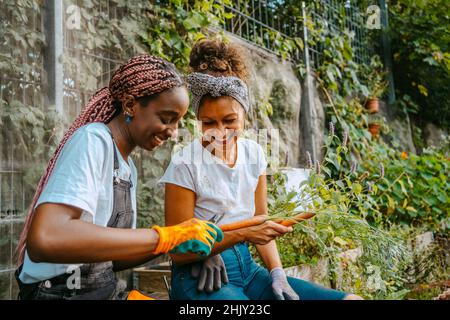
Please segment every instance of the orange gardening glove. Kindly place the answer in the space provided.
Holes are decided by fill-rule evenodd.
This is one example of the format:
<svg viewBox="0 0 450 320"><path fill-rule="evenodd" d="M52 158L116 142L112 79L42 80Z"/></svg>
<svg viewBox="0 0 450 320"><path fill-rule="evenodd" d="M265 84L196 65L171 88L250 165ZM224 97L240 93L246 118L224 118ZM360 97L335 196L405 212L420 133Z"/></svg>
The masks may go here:
<svg viewBox="0 0 450 320"><path fill-rule="evenodd" d="M131 290L129 294L128 295L126 300L155 300L155 299L150 297L143 294L137 290Z"/></svg>
<svg viewBox="0 0 450 320"><path fill-rule="evenodd" d="M220 242L223 238L223 234L221 230L211 222L201 220L194 218L173 226L167 227L154 226L151 228L159 233L159 241L153 253L154 254L158 254L170 252L173 253L185 253L190 252L199 254L205 256L209 255L216 242Z"/></svg>

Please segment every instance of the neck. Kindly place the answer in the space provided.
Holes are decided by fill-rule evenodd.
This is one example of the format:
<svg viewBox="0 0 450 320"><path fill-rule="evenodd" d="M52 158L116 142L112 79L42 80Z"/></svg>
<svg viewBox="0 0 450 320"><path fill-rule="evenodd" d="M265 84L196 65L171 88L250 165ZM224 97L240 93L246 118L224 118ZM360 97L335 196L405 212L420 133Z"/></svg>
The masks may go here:
<svg viewBox="0 0 450 320"><path fill-rule="evenodd" d="M123 158L127 161L129 154L133 151L136 146L136 144L133 140L129 131L128 127L123 118L121 114L120 116L116 117L107 124L111 131L115 142Z"/></svg>
<svg viewBox="0 0 450 320"><path fill-rule="evenodd" d="M232 142L231 141L228 145L224 145L223 148L214 148L211 153L215 156L219 158L227 164L227 165L232 166L236 163L237 157L237 138L235 137ZM211 143L204 141L202 138L202 143L205 148Z"/></svg>

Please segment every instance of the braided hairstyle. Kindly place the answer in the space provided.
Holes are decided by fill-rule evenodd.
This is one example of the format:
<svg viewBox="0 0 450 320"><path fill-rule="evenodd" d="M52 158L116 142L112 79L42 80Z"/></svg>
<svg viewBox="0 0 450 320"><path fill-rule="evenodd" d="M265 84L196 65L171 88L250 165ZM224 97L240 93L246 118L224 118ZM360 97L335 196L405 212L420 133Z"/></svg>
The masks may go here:
<svg viewBox="0 0 450 320"><path fill-rule="evenodd" d="M77 129L87 124L97 122L107 123L122 112L122 101L130 95L143 105L143 101L147 101L151 96L172 88L184 85L181 77L174 65L163 59L145 54L133 57L115 71L109 83L109 86L103 88L96 92L64 135L61 141L50 160L44 173L39 182L31 204L28 210L28 214L19 241L17 249L18 259L19 266L23 262L26 246L27 235L33 218L35 205L48 181L55 166L57 160L64 146Z"/></svg>

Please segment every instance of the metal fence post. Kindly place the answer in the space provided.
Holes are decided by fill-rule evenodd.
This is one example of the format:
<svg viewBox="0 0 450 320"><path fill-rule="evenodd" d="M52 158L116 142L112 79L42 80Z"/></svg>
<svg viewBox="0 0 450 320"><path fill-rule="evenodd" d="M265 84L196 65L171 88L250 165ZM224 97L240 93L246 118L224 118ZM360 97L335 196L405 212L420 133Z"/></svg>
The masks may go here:
<svg viewBox="0 0 450 320"><path fill-rule="evenodd" d="M45 69L47 70L48 82L48 94L49 104L54 105L59 114L63 114L63 90L64 86L63 81L63 66L61 61L63 53L63 1L57 0L46 0L45 3L46 12L45 17L45 31L47 42L45 58Z"/></svg>
<svg viewBox="0 0 450 320"><path fill-rule="evenodd" d="M302 123L306 125L306 128L307 137L305 137L305 148L310 152L313 162L318 161L317 154L314 132L314 126L316 118L315 116L314 107L315 104L313 90L313 81L312 81L308 41L308 31L306 23L306 5L304 1L302 1L303 34L304 48L304 59L306 72L305 87L306 93L306 97L307 101L304 105L306 114L309 120Z"/></svg>
<svg viewBox="0 0 450 320"><path fill-rule="evenodd" d="M381 35L382 53L384 65L388 72L389 87L388 94L388 103L390 104L394 103L396 99L395 94L395 90L393 74L392 65L392 58L390 41L390 37L388 31L389 24L388 21L388 6L385 0L379 0L379 4L380 8L382 29Z"/></svg>

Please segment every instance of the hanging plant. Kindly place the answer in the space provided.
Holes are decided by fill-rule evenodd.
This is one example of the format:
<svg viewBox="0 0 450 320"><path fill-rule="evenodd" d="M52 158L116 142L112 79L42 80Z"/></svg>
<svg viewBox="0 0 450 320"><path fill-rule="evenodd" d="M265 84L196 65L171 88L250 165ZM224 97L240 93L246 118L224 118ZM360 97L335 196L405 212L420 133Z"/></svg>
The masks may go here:
<svg viewBox="0 0 450 320"><path fill-rule="evenodd" d="M367 99L365 105L367 112L370 114L378 113L379 111L380 98L381 98L387 89L388 83L386 79L387 73L384 69L384 67L379 57L380 56L373 56L369 65L363 65L362 70L362 74L366 77L365 80L368 91Z"/></svg>

